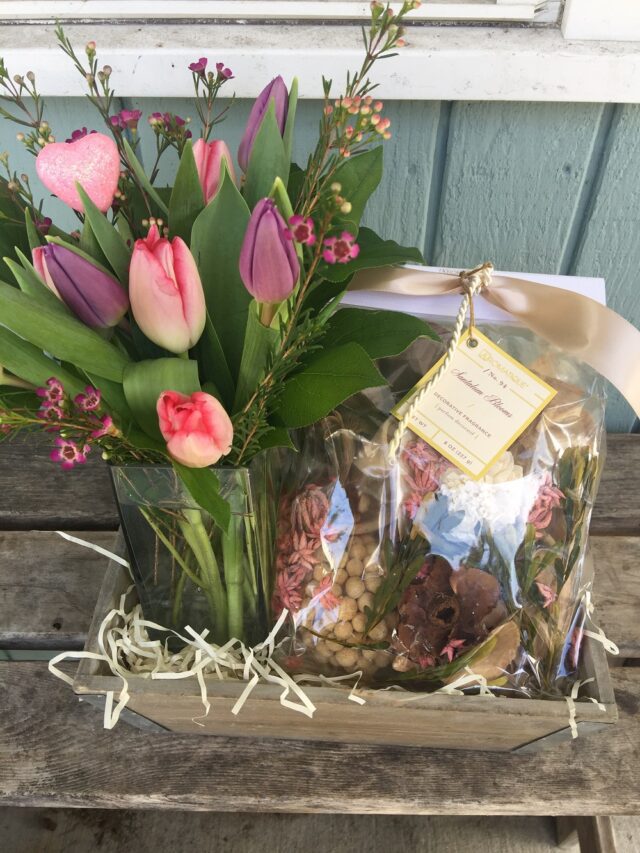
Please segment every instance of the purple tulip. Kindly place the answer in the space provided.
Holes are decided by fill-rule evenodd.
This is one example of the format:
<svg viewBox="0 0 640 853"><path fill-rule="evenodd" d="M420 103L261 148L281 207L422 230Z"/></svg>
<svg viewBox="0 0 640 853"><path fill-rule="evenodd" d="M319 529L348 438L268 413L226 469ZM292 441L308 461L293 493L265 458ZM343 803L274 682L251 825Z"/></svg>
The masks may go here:
<svg viewBox="0 0 640 853"><path fill-rule="evenodd" d="M34 249L32 254L34 267L45 283L68 307L83 323L92 328L104 328L114 326L121 320L130 305L127 294L116 279L70 249L56 244L49 244Z"/></svg>
<svg viewBox="0 0 640 853"><path fill-rule="evenodd" d="M263 303L277 303L287 298L295 288L299 274L299 262L293 242L287 236L288 227L272 199L266 198L259 201L252 212L245 235L240 255L239 271L246 288L257 301Z"/></svg>
<svg viewBox="0 0 640 853"><path fill-rule="evenodd" d="M255 101L250 113L242 140L238 150L238 162L242 171L246 173L255 139L269 106L270 100L274 100L276 120L281 134L283 135L287 117L289 93L281 76L277 76L265 87Z"/></svg>

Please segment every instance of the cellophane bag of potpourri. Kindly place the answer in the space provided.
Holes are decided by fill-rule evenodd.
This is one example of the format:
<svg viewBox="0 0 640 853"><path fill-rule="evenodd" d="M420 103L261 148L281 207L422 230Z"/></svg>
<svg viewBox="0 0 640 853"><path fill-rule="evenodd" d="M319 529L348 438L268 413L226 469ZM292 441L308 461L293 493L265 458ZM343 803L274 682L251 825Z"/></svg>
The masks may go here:
<svg viewBox="0 0 640 853"><path fill-rule="evenodd" d="M590 561L586 560L588 529L604 454L604 383L592 370L518 326L481 327L494 343L551 385L558 392L546 408L478 481L469 477L408 429L395 460L389 460L388 441L399 423L390 411L445 352L448 341L444 331L442 342L421 339L400 356L379 363L391 387L371 390L352 398L329 418L296 436L298 451L279 461L282 486L278 505L272 603L274 621L285 607L290 615L288 639L279 647L285 665L291 672L337 676L361 671L361 682L379 688L393 684L424 691L442 688L472 671L497 690L520 696L566 696L577 677L586 612L585 594L592 584Z"/></svg>

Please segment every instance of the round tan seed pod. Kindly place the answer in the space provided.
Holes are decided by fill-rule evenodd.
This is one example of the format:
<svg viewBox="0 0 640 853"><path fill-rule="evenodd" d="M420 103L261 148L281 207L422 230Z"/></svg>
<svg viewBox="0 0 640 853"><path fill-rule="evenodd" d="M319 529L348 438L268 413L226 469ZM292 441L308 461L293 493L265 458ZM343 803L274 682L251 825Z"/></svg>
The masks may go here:
<svg viewBox="0 0 640 853"><path fill-rule="evenodd" d="M333 653L340 651L344 646L340 643L336 642L332 640L327 640L326 643L327 648Z"/></svg>
<svg viewBox="0 0 640 853"><path fill-rule="evenodd" d="M312 599L316 592L318 586L313 580L306 585L305 590L305 594L308 599Z"/></svg>
<svg viewBox="0 0 640 853"><path fill-rule="evenodd" d="M323 636L327 637L332 635L336 624L335 622L327 622L320 627L319 631Z"/></svg>
<svg viewBox="0 0 640 853"><path fill-rule="evenodd" d="M366 625L366 617L364 613L358 612L352 619L353 630L359 633L363 633Z"/></svg>
<svg viewBox="0 0 640 853"><path fill-rule="evenodd" d="M351 621L358 611L358 603L352 598L344 597L340 603L338 614L338 619L341 621Z"/></svg>
<svg viewBox="0 0 640 853"><path fill-rule="evenodd" d="M345 568L339 568L335 575L335 583L339 584L343 586L347 580L349 576Z"/></svg>
<svg viewBox="0 0 640 853"><path fill-rule="evenodd" d="M320 658L326 660L332 657L333 652L329 647L328 643L321 640L316 643L315 649L315 654Z"/></svg>
<svg viewBox="0 0 640 853"><path fill-rule="evenodd" d="M399 672L406 672L415 667L415 664L410 661L406 656L396 656L393 661L392 665L393 669Z"/></svg>
<svg viewBox="0 0 640 853"><path fill-rule="evenodd" d="M338 665L345 668L352 668L357 665L358 658L358 654L357 650L348 648L343 648L335 654L335 660Z"/></svg>
<svg viewBox="0 0 640 853"><path fill-rule="evenodd" d="M320 582L324 578L325 572L324 567L322 563L318 563L315 567L313 573L313 577L315 581Z"/></svg>
<svg viewBox="0 0 640 853"><path fill-rule="evenodd" d="M382 621L370 629L368 637L374 642L379 642L387 638L388 632L388 628L384 621Z"/></svg>
<svg viewBox="0 0 640 853"><path fill-rule="evenodd" d="M374 662L377 652L374 650L369 649L365 649L360 651L364 659L368 662Z"/></svg>
<svg viewBox="0 0 640 853"><path fill-rule="evenodd" d="M334 632L335 637L339 640L345 641L352 637L353 633L353 628L351 622L339 622L335 625Z"/></svg>
<svg viewBox="0 0 640 853"><path fill-rule="evenodd" d="M371 592L367 591L362 594L358 599L357 604L358 609L362 612L364 612L366 607L372 608L374 600L374 596Z"/></svg>
<svg viewBox="0 0 640 853"><path fill-rule="evenodd" d="M355 539L349 551L349 557L354 559L363 560L366 554L366 550L363 544L360 539Z"/></svg>
<svg viewBox="0 0 640 853"><path fill-rule="evenodd" d="M316 637L308 631L301 631L302 641L304 645L307 649L313 649L316 645Z"/></svg>
<svg viewBox="0 0 640 853"><path fill-rule="evenodd" d="M389 665L391 661L391 656L387 653L380 651L376 653L374 661L376 666L379 668L383 668Z"/></svg>
<svg viewBox="0 0 640 853"><path fill-rule="evenodd" d="M374 592L378 589L382 582L382 577L377 574L370 574L365 576L364 581L364 585L367 591Z"/></svg>
<svg viewBox="0 0 640 853"><path fill-rule="evenodd" d="M350 577L345 586L345 592L350 598L357 599L365 592L365 585L361 579L357 577Z"/></svg>
<svg viewBox="0 0 640 853"><path fill-rule="evenodd" d="M303 623L305 627L313 627L315 619L316 613L315 608L309 606L308 609L303 608L300 612L303 619Z"/></svg>
<svg viewBox="0 0 640 853"><path fill-rule="evenodd" d="M331 588L331 594L337 598L341 598L343 594L343 588L340 584L336 583L335 582Z"/></svg>
<svg viewBox="0 0 640 853"><path fill-rule="evenodd" d="M362 560L352 557L347 561L346 570L349 576L356 577L361 577L364 568Z"/></svg>

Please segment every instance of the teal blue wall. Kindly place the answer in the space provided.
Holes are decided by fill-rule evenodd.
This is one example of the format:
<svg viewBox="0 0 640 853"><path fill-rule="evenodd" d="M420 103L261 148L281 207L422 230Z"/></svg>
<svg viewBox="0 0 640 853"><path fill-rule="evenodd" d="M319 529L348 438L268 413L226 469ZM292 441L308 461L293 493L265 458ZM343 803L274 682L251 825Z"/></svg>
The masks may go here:
<svg viewBox="0 0 640 853"><path fill-rule="evenodd" d="M609 305L640 327L640 106L630 105L455 102L397 102L387 104L386 114L392 119L393 138L385 145L385 179L371 202L366 218L368 223L386 236L421 247L429 264L469 267L488 259L504 270L603 276L607 281ZM53 99L48 102L47 118L61 140L78 126L99 127L91 106L81 99ZM316 133L319 104L305 101L300 106L295 157L302 162ZM141 108L145 115L154 110L171 110L184 116L196 114L190 101L121 101L120 106ZM240 100L219 132L236 149L250 103ZM633 412L614 392L609 405L609 428L620 432L634 428ZM12 136L12 126L3 123L1 149L9 148L14 167L20 171L33 163ZM147 164L153 155L153 137L142 124L147 141L142 151Z"/></svg>

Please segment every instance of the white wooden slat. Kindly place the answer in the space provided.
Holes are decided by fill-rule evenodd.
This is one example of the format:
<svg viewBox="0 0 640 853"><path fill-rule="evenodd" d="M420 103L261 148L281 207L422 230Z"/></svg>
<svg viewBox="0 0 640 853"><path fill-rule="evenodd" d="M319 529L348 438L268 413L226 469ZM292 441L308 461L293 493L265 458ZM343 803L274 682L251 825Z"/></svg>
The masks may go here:
<svg viewBox="0 0 640 853"><path fill-rule="evenodd" d="M567 0L562 22L562 32L566 39L584 39L604 41L618 40L625 41L640 40L640 0L571 0Z"/></svg>
<svg viewBox="0 0 640 853"><path fill-rule="evenodd" d="M0 0L0 20L22 21L87 20L99 19L114 20L160 19L177 20L188 18L238 20L313 20L332 21L362 19L367 20L370 16L370 3L359 0L264 0L58 0L54 3L49 0ZM534 22L536 11L546 5L539 0L447 0L428 2L412 12L410 20L423 21Z"/></svg>

